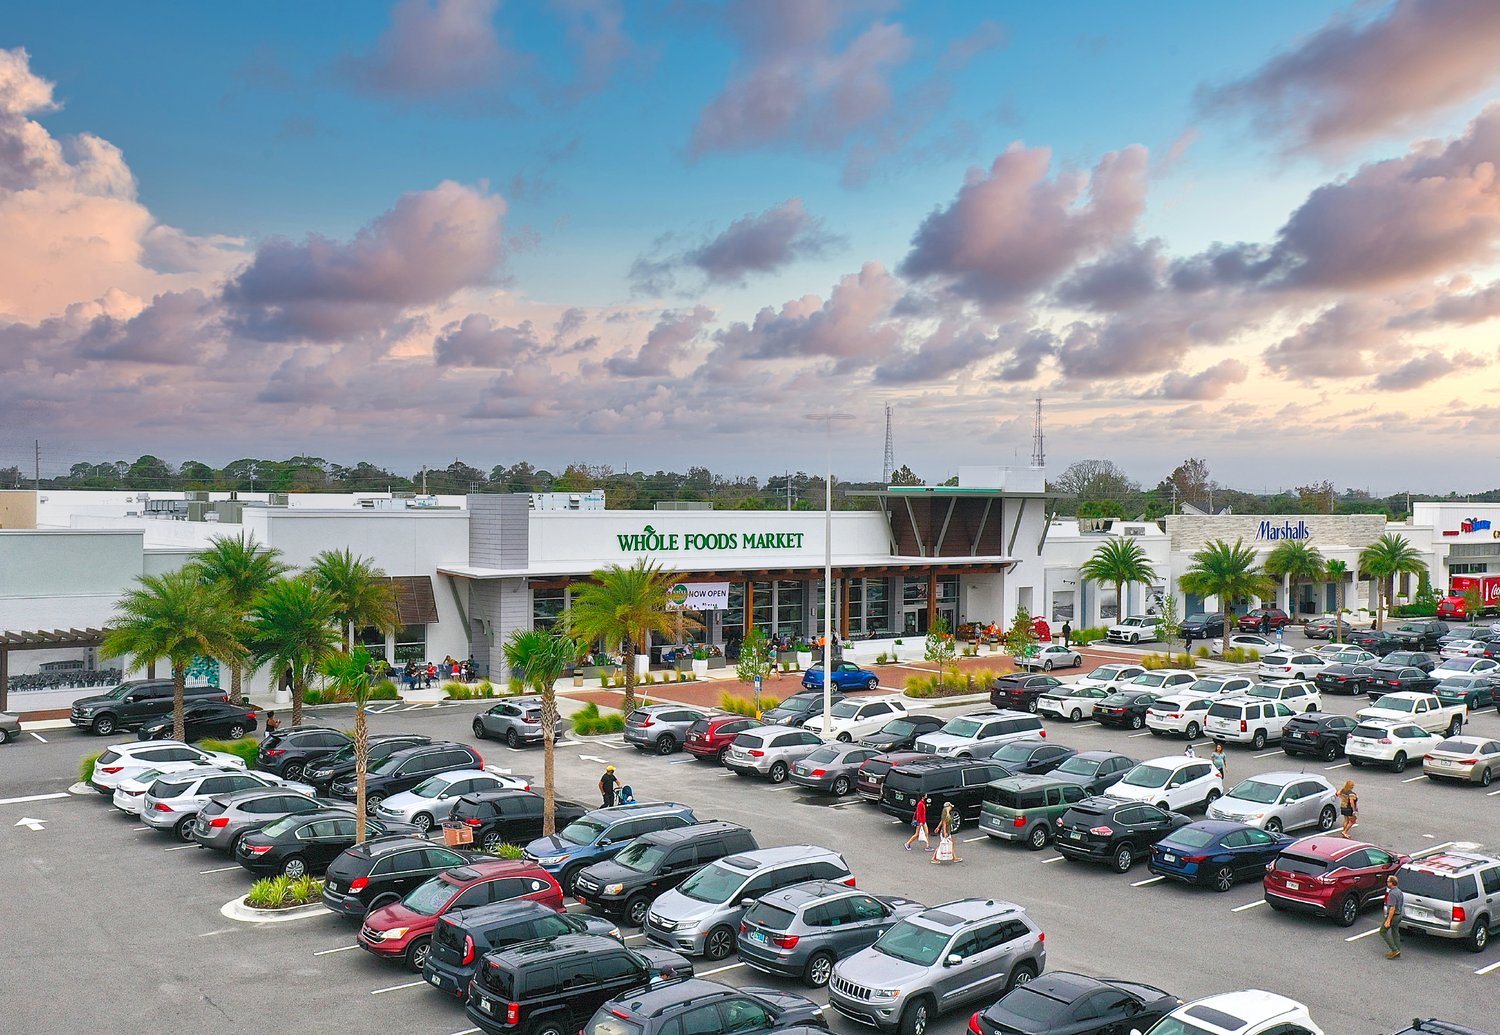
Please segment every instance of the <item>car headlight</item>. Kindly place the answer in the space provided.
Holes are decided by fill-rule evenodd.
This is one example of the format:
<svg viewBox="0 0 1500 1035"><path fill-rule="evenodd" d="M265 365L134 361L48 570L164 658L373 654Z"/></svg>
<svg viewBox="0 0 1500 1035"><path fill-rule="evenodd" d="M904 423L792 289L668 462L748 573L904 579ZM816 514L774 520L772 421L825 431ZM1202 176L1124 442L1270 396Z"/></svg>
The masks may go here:
<svg viewBox="0 0 1500 1035"><path fill-rule="evenodd" d="M617 883L606 886L603 890L606 895L617 895L622 893L624 887L623 883Z"/></svg>
<svg viewBox="0 0 1500 1035"><path fill-rule="evenodd" d="M1251 818L1258 821L1264 819L1266 814L1262 812L1253 813Z"/></svg>
<svg viewBox="0 0 1500 1035"><path fill-rule="evenodd" d="M618 928L612 928L607 932L607 936L616 939L621 939L621 933Z"/></svg>
<svg viewBox="0 0 1500 1035"><path fill-rule="evenodd" d="M540 858L537 860L539 864L545 867L558 865L566 861L570 856L566 854Z"/></svg>
<svg viewBox="0 0 1500 1035"><path fill-rule="evenodd" d="M376 934L378 938L383 941L390 940L397 940L405 936L409 930L409 927L399 927Z"/></svg>
<svg viewBox="0 0 1500 1035"><path fill-rule="evenodd" d="M881 989L873 990L873 995L877 997L890 999L899 998L901 991L898 987L897 989Z"/></svg>

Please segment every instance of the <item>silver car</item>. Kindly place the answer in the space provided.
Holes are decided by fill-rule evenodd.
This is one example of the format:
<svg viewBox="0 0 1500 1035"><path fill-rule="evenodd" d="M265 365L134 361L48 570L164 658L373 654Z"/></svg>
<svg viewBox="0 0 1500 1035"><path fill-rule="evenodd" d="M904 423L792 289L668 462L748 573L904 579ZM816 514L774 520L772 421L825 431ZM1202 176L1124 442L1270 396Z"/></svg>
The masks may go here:
<svg viewBox="0 0 1500 1035"><path fill-rule="evenodd" d="M202 767L159 776L146 790L142 803L141 819L144 824L159 830L174 832L181 840L191 842L191 826L202 808L214 796L255 788L281 788L311 796L314 790L308 785L286 781L269 773L239 770L225 767Z"/></svg>
<svg viewBox="0 0 1500 1035"><path fill-rule="evenodd" d="M318 799L282 788L250 788L214 797L204 804L191 828L191 839L202 846L233 855L241 838L284 816L333 808L353 811L348 803Z"/></svg>
<svg viewBox="0 0 1500 1035"><path fill-rule="evenodd" d="M463 794L504 789L530 790L530 781L524 778L471 769L449 771L432 776L411 790L394 794L384 799L372 810L372 814L384 820L412 824L425 834L436 824L447 818L453 805Z"/></svg>
<svg viewBox="0 0 1500 1035"><path fill-rule="evenodd" d="M681 749L693 724L707 718L704 712L676 704L662 704L636 708L626 718L623 740L642 750L649 750L661 755L671 754Z"/></svg>
<svg viewBox="0 0 1500 1035"><path fill-rule="evenodd" d="M1500 775L1500 741L1480 736L1457 736L1446 738L1424 755L1423 772L1428 779L1446 779L1479 784L1488 788L1496 775Z"/></svg>
<svg viewBox="0 0 1500 1035"><path fill-rule="evenodd" d="M854 787L860 766L867 760L881 753L877 750L857 745L843 744L831 744L819 748L794 764L791 770L791 781L800 786L841 796L848 794Z"/></svg>
<svg viewBox="0 0 1500 1035"><path fill-rule="evenodd" d="M829 982L830 1004L842 1015L885 1032L923 1033L929 1030L937 1015L975 1000L994 1001L1017 985L1028 982L1045 968L1046 952L1042 932L1018 904L990 899L964 899L915 913L899 921L872 946L837 964Z"/></svg>
<svg viewBox="0 0 1500 1035"><path fill-rule="evenodd" d="M739 960L762 972L799 979L813 987L826 986L836 962L868 947L898 921L927 907L910 899L891 896L874 896L837 882L822 881L799 884L763 896L746 913L739 928L738 949Z"/></svg>
<svg viewBox="0 0 1500 1035"><path fill-rule="evenodd" d="M537 744L543 741L543 729L541 723L541 701L539 697L518 697L502 701L474 717L471 726L474 737L480 740L488 738L502 739L510 748L518 748L524 744ZM555 735L560 736L563 730L563 721L559 717L554 728Z"/></svg>
<svg viewBox="0 0 1500 1035"><path fill-rule="evenodd" d="M915 751L961 757L987 756L1000 746L1011 741L1045 736L1042 723L1037 716L1024 712L1000 709L976 712L956 717L943 726L939 731L921 736L915 741Z"/></svg>
<svg viewBox="0 0 1500 1035"><path fill-rule="evenodd" d="M786 780L794 764L823 746L823 741L815 734L803 729L786 726L764 726L739 734L724 757L724 765L739 776L757 775L766 777L773 783L780 783Z"/></svg>
<svg viewBox="0 0 1500 1035"><path fill-rule="evenodd" d="M0 745L9 740L18 738L21 733L20 721L18 716L8 713L0 712Z"/></svg>
<svg viewBox="0 0 1500 1035"><path fill-rule="evenodd" d="M1401 927L1416 929L1439 938L1461 940L1470 952L1482 952L1488 946L1491 933L1500 932L1500 857L1452 850L1408 862L1399 870L1399 886L1405 897Z"/></svg>
<svg viewBox="0 0 1500 1035"><path fill-rule="evenodd" d="M1259 774L1244 780L1209 805L1206 811L1207 818L1242 823L1275 833L1314 826L1323 831L1333 828L1338 816L1337 791L1325 777L1297 772L1282 771Z"/></svg>

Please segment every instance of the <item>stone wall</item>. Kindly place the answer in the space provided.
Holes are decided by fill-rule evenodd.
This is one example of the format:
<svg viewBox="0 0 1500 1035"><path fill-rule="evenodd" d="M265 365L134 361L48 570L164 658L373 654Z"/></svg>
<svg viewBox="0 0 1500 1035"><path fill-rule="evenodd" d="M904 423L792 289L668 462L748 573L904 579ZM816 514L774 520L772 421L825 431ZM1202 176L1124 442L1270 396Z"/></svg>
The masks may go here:
<svg viewBox="0 0 1500 1035"><path fill-rule="evenodd" d="M1319 549L1326 555L1334 549L1364 549L1386 532L1387 522L1383 515L1360 514L1356 515L1300 515L1296 516L1242 515L1172 515L1165 518L1170 550L1175 553L1194 553L1215 539L1232 543L1238 539L1259 550L1268 550L1291 537Z"/></svg>

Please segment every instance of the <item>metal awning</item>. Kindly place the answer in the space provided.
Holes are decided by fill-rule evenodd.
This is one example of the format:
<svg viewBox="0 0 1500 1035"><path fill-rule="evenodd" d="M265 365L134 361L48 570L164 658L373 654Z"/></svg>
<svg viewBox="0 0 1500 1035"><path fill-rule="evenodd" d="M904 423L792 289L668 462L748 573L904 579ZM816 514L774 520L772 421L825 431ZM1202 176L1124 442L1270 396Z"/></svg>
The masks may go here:
<svg viewBox="0 0 1500 1035"><path fill-rule="evenodd" d="M434 624L439 620L431 577L426 575L414 576L396 576L389 579L395 592L399 623L403 626Z"/></svg>

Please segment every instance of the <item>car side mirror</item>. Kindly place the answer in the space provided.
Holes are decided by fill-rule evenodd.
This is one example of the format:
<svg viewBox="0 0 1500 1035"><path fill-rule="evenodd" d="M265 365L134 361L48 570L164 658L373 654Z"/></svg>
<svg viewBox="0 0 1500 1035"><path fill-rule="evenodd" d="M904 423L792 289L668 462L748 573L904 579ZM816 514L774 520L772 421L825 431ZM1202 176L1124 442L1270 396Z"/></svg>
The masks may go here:
<svg viewBox="0 0 1500 1035"><path fill-rule="evenodd" d="M608 838L602 838L596 842L596 846L601 848L610 846L612 844L612 840Z"/></svg>
<svg viewBox="0 0 1500 1035"><path fill-rule="evenodd" d="M748 909L752 907L756 904L756 900L751 898L744 898L740 900L740 906L743 908Z"/></svg>
<svg viewBox="0 0 1500 1035"><path fill-rule="evenodd" d="M1129 1035L1142 1035L1142 1032L1137 1028L1131 1028Z"/></svg>
<svg viewBox="0 0 1500 1035"><path fill-rule="evenodd" d="M949 967L960 965L963 961L962 955L956 954L951 954L947 957L945 965Z"/></svg>

